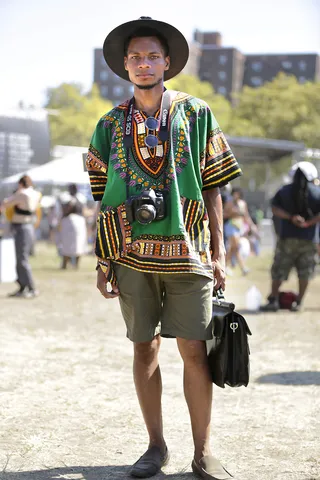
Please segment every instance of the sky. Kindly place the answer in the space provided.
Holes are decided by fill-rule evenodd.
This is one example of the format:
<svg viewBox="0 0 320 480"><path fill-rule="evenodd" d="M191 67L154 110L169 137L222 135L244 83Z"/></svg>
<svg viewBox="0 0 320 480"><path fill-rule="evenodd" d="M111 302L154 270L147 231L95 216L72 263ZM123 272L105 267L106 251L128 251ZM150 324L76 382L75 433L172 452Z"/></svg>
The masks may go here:
<svg viewBox="0 0 320 480"><path fill-rule="evenodd" d="M74 82L81 83L87 91L93 82L93 48L101 48L106 35L117 25L144 15L173 24L190 40L195 29L203 31L218 31L222 33L223 46L237 48L243 53L320 53L320 0L218 0L162 0L158 2L143 0L48 0L0 0L0 110L16 106L20 100L29 105L42 106L45 100L45 95L47 87L55 87L64 82Z"/></svg>

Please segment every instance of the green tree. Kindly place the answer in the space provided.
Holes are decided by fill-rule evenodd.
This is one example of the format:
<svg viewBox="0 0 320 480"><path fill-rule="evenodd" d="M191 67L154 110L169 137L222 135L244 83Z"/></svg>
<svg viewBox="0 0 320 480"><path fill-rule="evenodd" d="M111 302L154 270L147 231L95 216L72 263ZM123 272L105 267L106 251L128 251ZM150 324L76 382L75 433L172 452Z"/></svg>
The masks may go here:
<svg viewBox="0 0 320 480"><path fill-rule="evenodd" d="M49 118L52 146L57 145L86 146L88 145L95 127L100 117L112 108L111 102L102 98L97 85L93 85L92 89L88 93L84 93L82 87L76 84L68 84L64 83L56 88L49 89L47 93L47 101L45 106L49 111Z"/></svg>
<svg viewBox="0 0 320 480"><path fill-rule="evenodd" d="M244 87L243 91L237 96L237 103L230 122L228 131L229 135L246 136L254 136L303 142L310 147L319 147L320 143L320 82L300 84L294 76L290 76L280 73L272 82L268 82L259 88Z"/></svg>
<svg viewBox="0 0 320 480"><path fill-rule="evenodd" d="M228 100L223 97L222 95L216 94L212 86L209 82L202 82L196 77L189 75L181 74L165 83L167 88L188 93L205 101L209 106L217 119L222 130L227 131L229 126L232 110L231 106Z"/></svg>

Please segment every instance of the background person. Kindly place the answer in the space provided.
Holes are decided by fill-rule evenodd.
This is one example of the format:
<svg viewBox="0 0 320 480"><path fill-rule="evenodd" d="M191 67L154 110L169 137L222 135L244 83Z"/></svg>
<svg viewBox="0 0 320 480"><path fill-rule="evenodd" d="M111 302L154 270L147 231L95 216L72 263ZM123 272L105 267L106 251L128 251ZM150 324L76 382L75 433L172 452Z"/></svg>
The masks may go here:
<svg viewBox="0 0 320 480"><path fill-rule="evenodd" d="M299 291L297 301L292 304L291 311L300 311L302 301L306 293L309 282L313 275L315 266L316 245L315 240L317 224L320 220L320 187L313 183L318 176L317 169L312 163L303 161L295 165L290 172L290 176L294 178L291 184L285 185L277 192L272 201L272 211L275 216L280 219L278 239L271 272L272 281L271 290L267 304L261 307L261 311L276 311L280 308L279 303L279 288L288 277L293 267L297 270L299 285Z"/></svg>
<svg viewBox="0 0 320 480"><path fill-rule="evenodd" d="M243 197L243 192L241 188L237 187L232 190L232 198L225 206L225 218L228 218L228 222L225 226L225 232L228 245L226 259L226 263L228 270L238 264L241 270L243 275L246 275L249 271L245 263L245 259L241 254L241 238L246 236L249 231L256 233L257 229L249 214L248 207L246 202Z"/></svg>
<svg viewBox="0 0 320 480"><path fill-rule="evenodd" d="M77 185L71 184L68 188L68 193L64 194L60 196L61 208L61 216L59 232L59 250L62 256L62 269L67 269L68 264L73 261L75 268L79 268L79 258L87 252L87 232L86 221L84 215L84 203L83 196L78 193Z"/></svg>
<svg viewBox="0 0 320 480"><path fill-rule="evenodd" d="M14 194L3 201L2 205L2 209L13 207L14 211L11 221L11 230L14 236L16 259L17 283L20 285L18 290L9 295L11 297L17 297L30 298L35 297L38 293L35 286L29 261L29 257L33 249L35 234L34 220L36 212L39 207L41 198L41 193L37 191L33 188L32 179L27 175L23 175L18 182L18 188Z"/></svg>

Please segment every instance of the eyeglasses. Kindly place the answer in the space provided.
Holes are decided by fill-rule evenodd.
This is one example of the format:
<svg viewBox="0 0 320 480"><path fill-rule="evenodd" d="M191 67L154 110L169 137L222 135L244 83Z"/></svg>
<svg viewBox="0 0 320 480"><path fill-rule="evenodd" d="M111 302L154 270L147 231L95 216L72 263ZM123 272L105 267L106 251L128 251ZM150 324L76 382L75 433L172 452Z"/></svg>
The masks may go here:
<svg viewBox="0 0 320 480"><path fill-rule="evenodd" d="M158 137L153 134L149 134L145 137L144 141L145 145L150 148L155 148L158 144ZM145 121L145 126L147 130L151 130L152 131L157 130L159 123L157 119L153 117L148 117Z"/></svg>

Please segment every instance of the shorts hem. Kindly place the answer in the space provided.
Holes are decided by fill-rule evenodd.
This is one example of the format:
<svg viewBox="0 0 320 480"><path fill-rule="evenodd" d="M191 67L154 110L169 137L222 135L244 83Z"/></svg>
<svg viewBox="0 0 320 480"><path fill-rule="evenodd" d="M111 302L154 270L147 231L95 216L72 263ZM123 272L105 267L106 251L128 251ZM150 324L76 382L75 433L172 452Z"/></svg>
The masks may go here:
<svg viewBox="0 0 320 480"><path fill-rule="evenodd" d="M182 338L186 340L196 340L203 341L212 340L213 338L213 334L209 335L191 335L181 334L180 332L176 332L165 330L167 331L160 332L161 337L166 338Z"/></svg>

